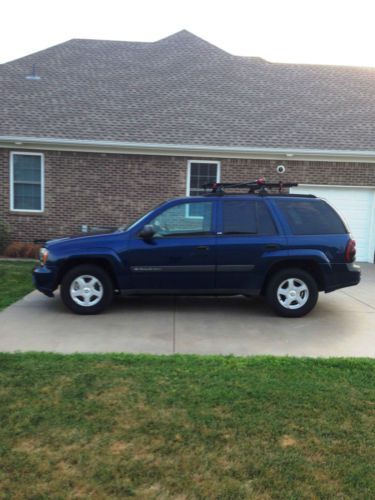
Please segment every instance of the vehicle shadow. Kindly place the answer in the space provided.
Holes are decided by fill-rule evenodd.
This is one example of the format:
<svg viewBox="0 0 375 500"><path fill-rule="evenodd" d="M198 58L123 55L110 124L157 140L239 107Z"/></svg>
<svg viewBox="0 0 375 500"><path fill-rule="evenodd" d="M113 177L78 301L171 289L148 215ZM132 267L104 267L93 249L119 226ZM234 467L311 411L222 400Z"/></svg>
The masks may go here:
<svg viewBox="0 0 375 500"><path fill-rule="evenodd" d="M246 297L241 295L233 296L155 296L149 295L147 296L116 296L108 311L135 310L152 311L156 309L161 310L175 310L176 312L199 313L203 312L216 314L231 313L235 314L244 313L248 314L251 313L272 315L272 311L264 300L259 297Z"/></svg>

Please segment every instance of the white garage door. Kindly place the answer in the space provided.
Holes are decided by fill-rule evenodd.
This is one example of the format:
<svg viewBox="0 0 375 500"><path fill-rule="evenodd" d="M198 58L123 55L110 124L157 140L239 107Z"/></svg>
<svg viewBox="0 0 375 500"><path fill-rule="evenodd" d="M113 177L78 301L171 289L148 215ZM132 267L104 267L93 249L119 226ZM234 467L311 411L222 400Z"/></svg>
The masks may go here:
<svg viewBox="0 0 375 500"><path fill-rule="evenodd" d="M310 185L312 186L303 185L291 189L292 193L313 194L326 200L337 210L347 223L352 234L357 244L357 261L370 262L374 262L375 242L375 189L355 188L318 186Z"/></svg>

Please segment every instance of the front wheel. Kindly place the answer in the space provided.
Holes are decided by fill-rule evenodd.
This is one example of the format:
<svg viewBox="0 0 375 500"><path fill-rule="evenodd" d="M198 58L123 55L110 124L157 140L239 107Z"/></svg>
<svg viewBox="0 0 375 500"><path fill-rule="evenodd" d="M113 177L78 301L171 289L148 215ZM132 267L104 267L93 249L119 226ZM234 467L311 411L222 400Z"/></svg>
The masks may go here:
<svg viewBox="0 0 375 500"><path fill-rule="evenodd" d="M112 301L114 291L112 281L107 272L98 266L88 265L81 265L70 270L63 278L61 284L61 297L65 305L75 313L84 315L97 314L104 310Z"/></svg>
<svg viewBox="0 0 375 500"><path fill-rule="evenodd" d="M305 315L313 309L316 304L318 297L318 287L314 278L307 272L301 269L295 268L289 268L278 272L273 275L270 280L267 287L266 296L268 302L278 315L285 317L300 317Z"/></svg>

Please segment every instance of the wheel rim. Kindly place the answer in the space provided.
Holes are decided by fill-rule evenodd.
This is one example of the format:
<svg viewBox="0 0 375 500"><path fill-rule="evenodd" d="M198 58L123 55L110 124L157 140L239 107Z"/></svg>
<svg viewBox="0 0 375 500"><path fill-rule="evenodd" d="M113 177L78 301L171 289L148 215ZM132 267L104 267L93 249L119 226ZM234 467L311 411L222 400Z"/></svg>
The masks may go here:
<svg viewBox="0 0 375 500"><path fill-rule="evenodd" d="M73 301L78 305L84 307L91 307L99 303L103 296L103 286L99 279L94 276L90 275L83 275L74 279L71 284L70 289L70 296Z"/></svg>
<svg viewBox="0 0 375 500"><path fill-rule="evenodd" d="M304 281L298 278L288 278L282 282L279 286L277 290L277 297L278 301L284 308L293 310L298 309L304 306L307 302L309 298L309 291L308 287Z"/></svg>

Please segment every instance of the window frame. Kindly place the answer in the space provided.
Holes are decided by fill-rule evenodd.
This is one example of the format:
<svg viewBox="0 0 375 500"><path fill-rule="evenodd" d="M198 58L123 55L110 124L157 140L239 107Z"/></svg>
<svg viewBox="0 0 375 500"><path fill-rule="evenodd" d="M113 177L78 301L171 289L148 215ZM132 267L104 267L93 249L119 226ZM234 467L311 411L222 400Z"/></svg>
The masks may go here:
<svg viewBox="0 0 375 500"><path fill-rule="evenodd" d="M187 168L186 189L186 196L190 198L194 198L195 197L190 195L191 187L191 168L192 164L197 163L215 164L216 166L216 182L220 182L221 170L221 162L216 160L200 160L194 159L196 160L188 160ZM195 216L188 213L186 213L186 217L193 219L197 219L202 218L199 216Z"/></svg>
<svg viewBox="0 0 375 500"><path fill-rule="evenodd" d="M37 152L13 151L10 154L10 211L14 212L35 213L44 213L44 192L45 188L44 175L44 154ZM41 196L41 208L37 210L38 209L20 209L14 207L14 158L16 155L31 156L39 156L41 160L40 166L41 168L41 180L40 184Z"/></svg>

